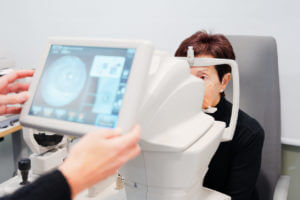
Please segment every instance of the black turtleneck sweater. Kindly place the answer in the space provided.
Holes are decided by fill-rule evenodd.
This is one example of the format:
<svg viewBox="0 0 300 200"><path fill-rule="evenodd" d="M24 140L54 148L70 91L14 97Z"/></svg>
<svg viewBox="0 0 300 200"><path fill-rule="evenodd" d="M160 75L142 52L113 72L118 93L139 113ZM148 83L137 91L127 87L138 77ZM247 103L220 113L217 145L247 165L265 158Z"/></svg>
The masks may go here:
<svg viewBox="0 0 300 200"><path fill-rule="evenodd" d="M209 165L209 169L204 180L204 186L226 194L232 197L232 200L259 200L258 195L255 187L258 175L259 175L261 164L262 149L264 140L264 131L258 122L240 109L235 132L232 141L221 143L216 152ZM232 104L222 97L217 106L217 110L215 113L211 114L216 120L225 122L227 127L229 125L231 114Z"/></svg>

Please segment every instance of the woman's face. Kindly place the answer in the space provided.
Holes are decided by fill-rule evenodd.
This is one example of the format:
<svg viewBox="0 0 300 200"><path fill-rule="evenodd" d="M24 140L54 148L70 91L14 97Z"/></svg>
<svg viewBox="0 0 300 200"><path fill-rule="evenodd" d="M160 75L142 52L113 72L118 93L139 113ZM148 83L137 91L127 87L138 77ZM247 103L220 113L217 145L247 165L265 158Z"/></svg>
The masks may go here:
<svg viewBox="0 0 300 200"><path fill-rule="evenodd" d="M191 74L199 78L203 79L205 88L205 93L203 102L202 107L203 109L207 109L209 107L213 107L217 105L220 100L221 95L220 93L224 91L231 77L230 73L225 74L223 78L222 82L220 82L217 71L215 67L216 66L200 67L193 67L193 65L190 69ZM196 57L200 58L213 58L213 56L209 55L201 55Z"/></svg>

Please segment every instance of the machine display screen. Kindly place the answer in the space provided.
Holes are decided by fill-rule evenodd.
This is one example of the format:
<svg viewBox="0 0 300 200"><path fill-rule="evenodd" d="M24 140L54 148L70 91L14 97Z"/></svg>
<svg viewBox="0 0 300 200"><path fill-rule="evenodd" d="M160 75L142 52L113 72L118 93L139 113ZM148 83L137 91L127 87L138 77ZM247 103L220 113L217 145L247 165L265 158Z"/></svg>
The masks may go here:
<svg viewBox="0 0 300 200"><path fill-rule="evenodd" d="M57 45L52 45L49 52L39 84L30 108L29 114L35 116L50 118L61 120L92 125L107 128L114 128L118 122L118 118L131 68L136 50L133 48L116 48L96 47Z"/></svg>

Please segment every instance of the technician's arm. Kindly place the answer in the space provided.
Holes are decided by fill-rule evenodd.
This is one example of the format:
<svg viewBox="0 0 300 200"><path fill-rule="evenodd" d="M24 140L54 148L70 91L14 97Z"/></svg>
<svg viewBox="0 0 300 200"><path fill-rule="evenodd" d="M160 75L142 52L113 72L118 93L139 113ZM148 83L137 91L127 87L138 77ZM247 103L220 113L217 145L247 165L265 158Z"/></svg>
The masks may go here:
<svg viewBox="0 0 300 200"><path fill-rule="evenodd" d="M240 130L247 132L244 134L240 134L248 137L238 138L237 143L237 148L233 150L234 157L231 162L232 166L230 171L225 193L229 194L232 198L232 200L255 200L259 198L255 192L254 194L256 182L260 171L262 150L264 139L264 134L263 130L254 132L247 129L243 129L245 130Z"/></svg>
<svg viewBox="0 0 300 200"><path fill-rule="evenodd" d="M138 143L141 131L139 126L135 126L129 133L121 136L120 130L109 130L89 133L80 140L72 149L67 159L59 168L59 169L38 179L31 184L22 188L11 195L0 199L1 200L64 200L73 199L78 193L111 175L115 174L117 171L124 163L138 155L140 151Z"/></svg>
<svg viewBox="0 0 300 200"><path fill-rule="evenodd" d="M65 178L59 170L55 171L41 177L29 185L25 186L21 189L18 190L12 194L11 195L0 198L0 200L55 200L69 200L71 196L71 190Z"/></svg>

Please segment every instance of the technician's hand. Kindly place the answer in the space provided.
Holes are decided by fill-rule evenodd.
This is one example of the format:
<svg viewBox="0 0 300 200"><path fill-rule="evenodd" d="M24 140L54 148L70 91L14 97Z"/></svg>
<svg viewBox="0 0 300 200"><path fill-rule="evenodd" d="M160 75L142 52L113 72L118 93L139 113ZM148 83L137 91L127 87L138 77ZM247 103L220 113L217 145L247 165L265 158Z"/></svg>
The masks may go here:
<svg viewBox="0 0 300 200"><path fill-rule="evenodd" d="M21 112L21 107L8 107L7 105L19 104L23 104L28 98L29 96L27 91L29 87L29 83L25 83L15 82L16 80L28 77L32 77L34 73L34 70L19 70L11 73L7 75L0 77L0 115L7 114L17 114ZM15 94L9 94L8 96L8 93L17 93Z"/></svg>
<svg viewBox="0 0 300 200"><path fill-rule="evenodd" d="M138 143L141 131L140 126L136 126L126 134L122 135L120 130L108 130L96 132L92 132L86 135L76 144L75 144L66 160L59 168L59 169L66 178L70 186L73 198L79 193L85 189L116 173L119 168L129 160L137 156L141 152Z"/></svg>

